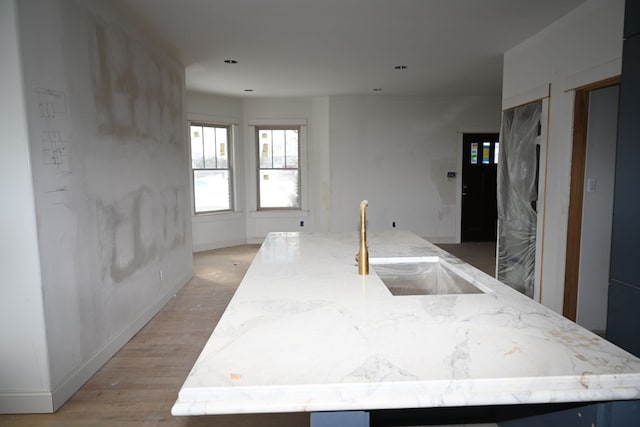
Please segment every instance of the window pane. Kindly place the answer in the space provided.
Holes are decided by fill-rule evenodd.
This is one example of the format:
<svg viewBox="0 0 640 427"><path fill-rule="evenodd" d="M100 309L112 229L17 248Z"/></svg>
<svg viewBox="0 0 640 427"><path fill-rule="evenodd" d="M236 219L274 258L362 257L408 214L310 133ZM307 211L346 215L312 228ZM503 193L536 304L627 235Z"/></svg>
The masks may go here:
<svg viewBox="0 0 640 427"><path fill-rule="evenodd" d="M499 156L499 142L496 142L494 146L494 163L497 164L498 164Z"/></svg>
<svg viewBox="0 0 640 427"><path fill-rule="evenodd" d="M224 210L230 209L230 182L228 170L207 170L203 171L194 171L194 188L195 210L196 213L209 211Z"/></svg>
<svg viewBox="0 0 640 427"><path fill-rule="evenodd" d="M299 160L298 137L298 130L286 130L286 161L285 168L299 168Z"/></svg>
<svg viewBox="0 0 640 427"><path fill-rule="evenodd" d="M259 130L259 142L258 146L260 162L260 168L272 168L272 160L271 137L271 130Z"/></svg>
<svg viewBox="0 0 640 427"><path fill-rule="evenodd" d="M298 170L260 170L260 208L299 208L298 174Z"/></svg>
<svg viewBox="0 0 640 427"><path fill-rule="evenodd" d="M483 142L483 152L482 163L485 164L490 164L490 149L491 143L489 142Z"/></svg>
<svg viewBox="0 0 640 427"><path fill-rule="evenodd" d="M202 126L191 126L191 145L192 167L195 168L200 168L204 167L203 154L202 131Z"/></svg>
<svg viewBox="0 0 640 427"><path fill-rule="evenodd" d="M203 142L204 148L204 168L217 168L215 159L216 155L216 128L208 126L203 127L204 138Z"/></svg>
<svg viewBox="0 0 640 427"><path fill-rule="evenodd" d="M228 129L223 127L217 127L216 130L216 150L217 168L228 168L228 146L227 148L228 140Z"/></svg>
<svg viewBox="0 0 640 427"><path fill-rule="evenodd" d="M272 143L273 147L273 168L284 168L285 164L285 130L272 130L273 139Z"/></svg>
<svg viewBox="0 0 640 427"><path fill-rule="evenodd" d="M472 164L477 164L478 160L478 143L471 143L470 162Z"/></svg>

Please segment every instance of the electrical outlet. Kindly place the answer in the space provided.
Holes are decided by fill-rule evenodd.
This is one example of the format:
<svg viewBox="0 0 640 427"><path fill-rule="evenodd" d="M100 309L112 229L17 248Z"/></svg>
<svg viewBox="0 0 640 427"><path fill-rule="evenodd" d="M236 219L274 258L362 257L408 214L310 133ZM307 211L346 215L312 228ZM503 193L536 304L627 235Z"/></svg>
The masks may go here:
<svg viewBox="0 0 640 427"><path fill-rule="evenodd" d="M448 171L447 174L447 178L456 178L456 172L454 171Z"/></svg>
<svg viewBox="0 0 640 427"><path fill-rule="evenodd" d="M159 280L162 281L163 281L163 273L161 269L159 272Z"/></svg>

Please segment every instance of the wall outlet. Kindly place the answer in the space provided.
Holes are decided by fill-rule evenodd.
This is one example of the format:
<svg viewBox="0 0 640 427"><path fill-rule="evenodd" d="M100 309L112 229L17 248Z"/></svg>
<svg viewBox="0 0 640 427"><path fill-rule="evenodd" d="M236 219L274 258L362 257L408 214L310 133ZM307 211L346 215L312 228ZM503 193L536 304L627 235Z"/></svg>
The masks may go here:
<svg viewBox="0 0 640 427"><path fill-rule="evenodd" d="M163 273L161 269L159 272L159 280L162 281L163 281Z"/></svg>
<svg viewBox="0 0 640 427"><path fill-rule="evenodd" d="M456 178L456 172L454 171L448 171L447 174L447 178Z"/></svg>

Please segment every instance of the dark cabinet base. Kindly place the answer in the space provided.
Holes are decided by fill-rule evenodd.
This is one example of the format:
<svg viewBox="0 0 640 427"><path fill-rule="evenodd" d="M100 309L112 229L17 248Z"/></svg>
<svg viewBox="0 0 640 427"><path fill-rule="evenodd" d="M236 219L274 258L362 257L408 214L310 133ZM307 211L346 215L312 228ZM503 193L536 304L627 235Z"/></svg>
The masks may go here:
<svg viewBox="0 0 640 427"><path fill-rule="evenodd" d="M611 342L635 355L640 357L640 289L636 287L625 284L612 280L610 284L609 289L607 332L606 338Z"/></svg>
<svg viewBox="0 0 640 427"><path fill-rule="evenodd" d="M606 402L550 404L492 406L472 407L410 409L361 411L316 412L311 414L311 427L367 427L416 426L470 423L496 423L500 427L593 427L637 427L640 419L640 401L636 400Z"/></svg>

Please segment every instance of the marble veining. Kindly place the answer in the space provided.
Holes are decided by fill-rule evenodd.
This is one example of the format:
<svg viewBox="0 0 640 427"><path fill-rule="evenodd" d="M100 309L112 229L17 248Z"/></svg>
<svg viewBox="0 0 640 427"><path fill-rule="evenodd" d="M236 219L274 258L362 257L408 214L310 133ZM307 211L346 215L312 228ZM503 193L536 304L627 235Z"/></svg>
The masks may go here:
<svg viewBox="0 0 640 427"><path fill-rule="evenodd" d="M393 296L373 270L366 276L358 276L355 255L358 249L358 233L270 233L182 387L171 413L179 415L378 409L640 399L640 360L489 276L407 231L369 232L370 257L439 257L479 286L485 292L476 294Z"/></svg>

